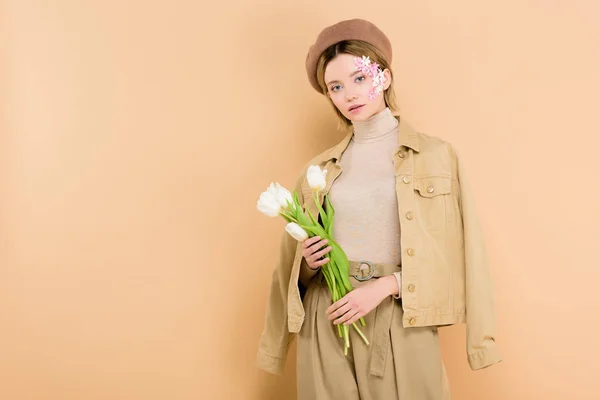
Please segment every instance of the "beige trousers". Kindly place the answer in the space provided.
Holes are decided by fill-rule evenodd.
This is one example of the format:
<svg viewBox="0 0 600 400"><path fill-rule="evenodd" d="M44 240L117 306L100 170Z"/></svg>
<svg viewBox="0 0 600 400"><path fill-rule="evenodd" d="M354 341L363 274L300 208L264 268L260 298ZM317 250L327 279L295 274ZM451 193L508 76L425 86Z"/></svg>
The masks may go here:
<svg viewBox="0 0 600 400"><path fill-rule="evenodd" d="M297 350L297 370L298 400L450 400L449 386L440 351L437 327L418 327L404 328L402 324L403 312L400 300L396 300L389 296L375 309L365 316L366 326L359 326L371 344L367 346L354 329L350 329L351 345L346 356L343 352L343 343L334 324L327 319L326 310L332 303L330 292L320 271L308 288L303 300L306 314L305 321L298 335ZM351 282L355 288L366 283L351 278Z"/></svg>

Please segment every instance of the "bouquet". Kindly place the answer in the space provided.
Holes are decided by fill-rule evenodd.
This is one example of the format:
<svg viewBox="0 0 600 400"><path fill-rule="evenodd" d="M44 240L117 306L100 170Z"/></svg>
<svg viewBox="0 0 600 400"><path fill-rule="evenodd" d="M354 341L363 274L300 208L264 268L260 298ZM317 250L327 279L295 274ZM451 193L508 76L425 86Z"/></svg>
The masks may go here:
<svg viewBox="0 0 600 400"><path fill-rule="evenodd" d="M334 303L353 290L349 277L349 261L343 249L334 241L332 236L334 216L334 210L327 195L324 196L325 209L318 200L318 193L325 189L325 177L328 170L322 170L316 165L311 165L307 171L307 180L313 194L313 198L319 211L320 221L308 210L303 209L296 192L292 194L278 183L271 183L267 189L261 194L257 203L258 210L270 217L282 216L287 222L285 229L293 238L301 242L313 236L319 236L323 239L327 239L332 249L329 254L329 262L320 268L325 278ZM344 343L344 354L347 355L347 351L350 346L349 331L349 326L337 324L338 332ZM368 346L369 342L357 324L353 323L354 328ZM362 326L366 325L364 318L359 319Z"/></svg>

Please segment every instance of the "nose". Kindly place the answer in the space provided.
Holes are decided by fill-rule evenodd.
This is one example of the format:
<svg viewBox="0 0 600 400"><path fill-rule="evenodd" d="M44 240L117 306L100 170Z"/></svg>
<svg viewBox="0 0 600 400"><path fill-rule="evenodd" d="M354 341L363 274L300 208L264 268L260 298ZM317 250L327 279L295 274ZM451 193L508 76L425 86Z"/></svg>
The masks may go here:
<svg viewBox="0 0 600 400"><path fill-rule="evenodd" d="M347 92L346 97L347 101L350 102L357 99L358 96L354 93Z"/></svg>

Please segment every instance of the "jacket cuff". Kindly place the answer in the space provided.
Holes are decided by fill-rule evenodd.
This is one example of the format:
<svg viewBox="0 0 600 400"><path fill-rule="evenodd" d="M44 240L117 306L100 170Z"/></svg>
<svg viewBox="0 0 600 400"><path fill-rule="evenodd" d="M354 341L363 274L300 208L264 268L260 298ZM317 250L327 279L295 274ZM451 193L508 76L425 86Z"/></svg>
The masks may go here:
<svg viewBox="0 0 600 400"><path fill-rule="evenodd" d="M283 358L279 358L270 356L259 351L256 362L257 367L263 370L272 374L278 375L282 375L282 373L285 361Z"/></svg>
<svg viewBox="0 0 600 400"><path fill-rule="evenodd" d="M468 355L468 361L472 370L476 370L485 368L491 365L503 361L499 350L495 343L490 344L492 345L475 352Z"/></svg>

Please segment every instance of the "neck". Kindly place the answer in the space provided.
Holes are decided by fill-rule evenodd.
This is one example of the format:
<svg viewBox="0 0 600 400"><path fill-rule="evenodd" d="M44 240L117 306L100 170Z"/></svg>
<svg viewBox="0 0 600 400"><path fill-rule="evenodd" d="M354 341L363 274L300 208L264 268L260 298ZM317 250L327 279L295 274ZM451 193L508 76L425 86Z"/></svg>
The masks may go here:
<svg viewBox="0 0 600 400"><path fill-rule="evenodd" d="M354 130L353 138L351 139L358 143L366 143L380 140L385 138L393 132L395 131L398 125L398 120L393 115L388 106L386 108L363 121L353 121L352 123Z"/></svg>

